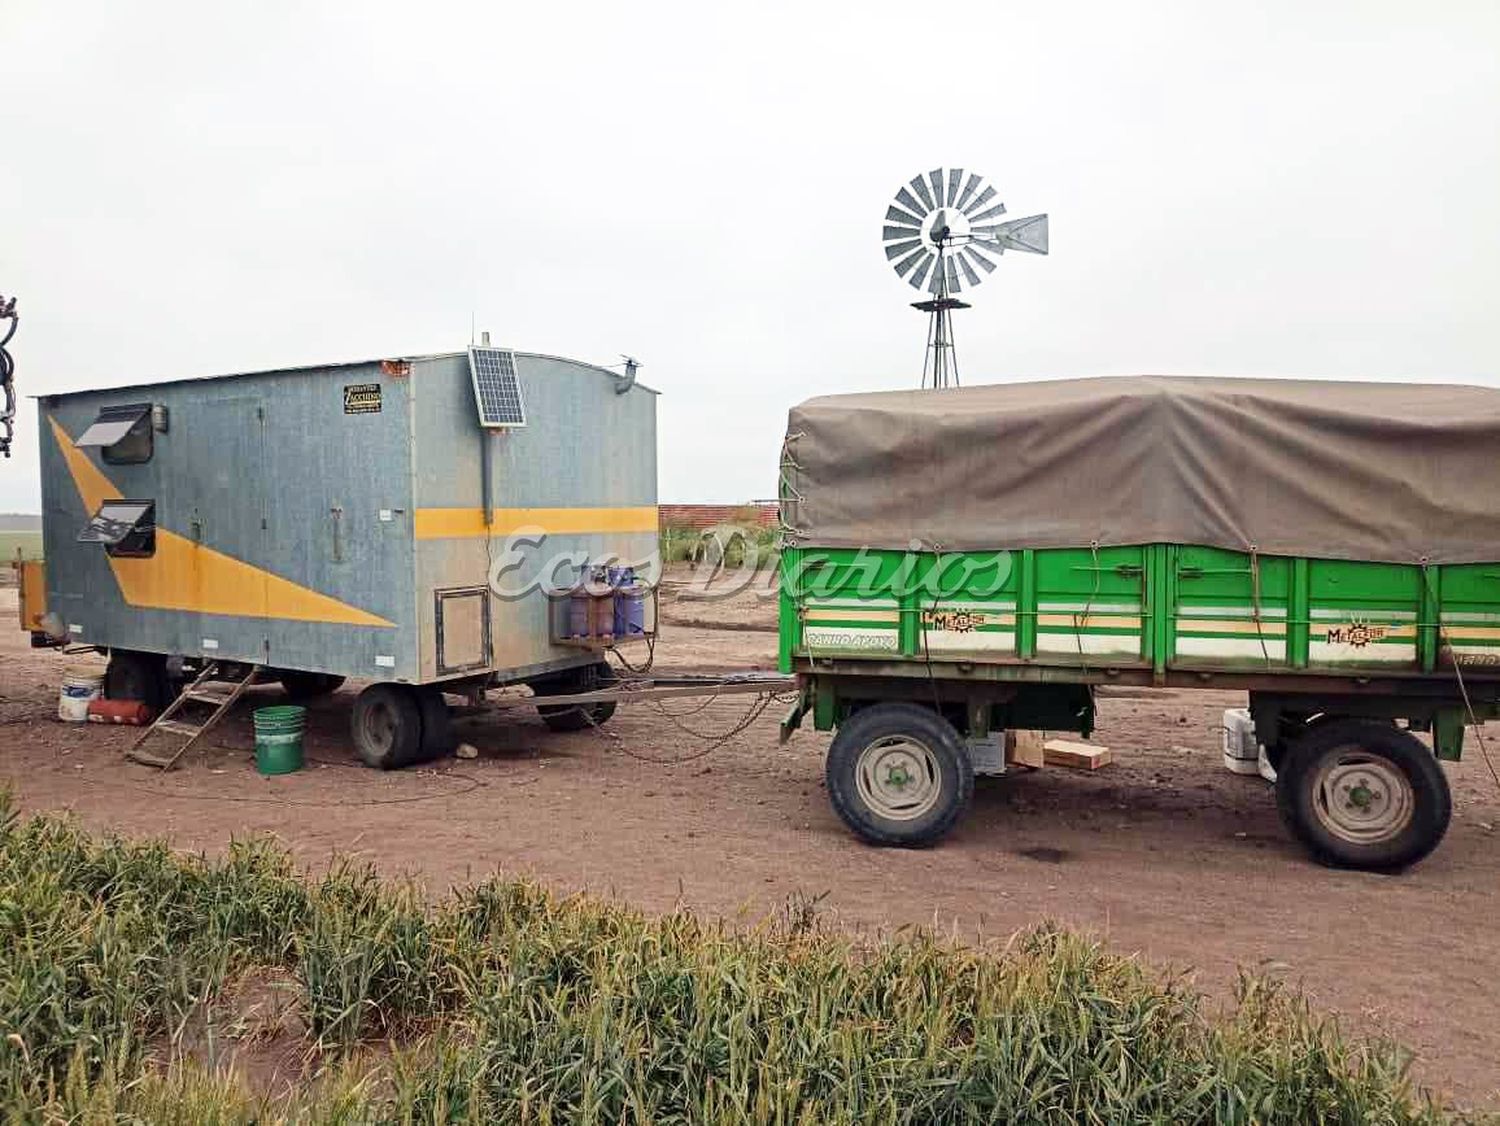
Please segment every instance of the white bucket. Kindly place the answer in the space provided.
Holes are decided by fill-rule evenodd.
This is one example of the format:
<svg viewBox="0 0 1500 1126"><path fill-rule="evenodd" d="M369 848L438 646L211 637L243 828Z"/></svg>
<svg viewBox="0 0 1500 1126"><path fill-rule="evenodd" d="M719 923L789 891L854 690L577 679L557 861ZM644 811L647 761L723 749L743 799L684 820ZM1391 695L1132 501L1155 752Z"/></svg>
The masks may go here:
<svg viewBox="0 0 1500 1126"><path fill-rule="evenodd" d="M73 666L65 671L59 695L58 718L65 722L87 722L89 702L101 697L104 678L104 673L87 666Z"/></svg>

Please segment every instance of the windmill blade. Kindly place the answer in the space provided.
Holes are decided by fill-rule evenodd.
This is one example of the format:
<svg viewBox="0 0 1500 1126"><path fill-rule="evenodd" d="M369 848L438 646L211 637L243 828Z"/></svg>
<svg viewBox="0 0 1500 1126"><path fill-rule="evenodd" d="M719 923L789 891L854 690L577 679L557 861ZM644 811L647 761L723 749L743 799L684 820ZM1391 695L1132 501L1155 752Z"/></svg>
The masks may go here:
<svg viewBox="0 0 1500 1126"><path fill-rule="evenodd" d="M961 285L958 277L956 264L951 256L945 256L938 269L934 270L928 285L928 291L935 295L941 295L945 292L950 295L961 292ZM946 287L943 285L946 278Z"/></svg>
<svg viewBox="0 0 1500 1126"><path fill-rule="evenodd" d="M987 185L963 210L966 215L970 214L976 209L984 205L997 194L995 189L991 186Z"/></svg>
<svg viewBox="0 0 1500 1126"><path fill-rule="evenodd" d="M884 241L903 240L921 237L919 228L913 227L885 225L883 229L882 237Z"/></svg>
<svg viewBox="0 0 1500 1126"><path fill-rule="evenodd" d="M944 173L942 169L935 169L928 174L932 192L937 205L942 207L945 193L944 182Z"/></svg>
<svg viewBox="0 0 1500 1126"><path fill-rule="evenodd" d="M980 213L970 216L971 222L976 223L1002 215L1006 213L1006 206L1002 203L998 203Z"/></svg>
<svg viewBox="0 0 1500 1126"><path fill-rule="evenodd" d="M993 272L997 265L985 257L980 251L980 246L972 243L964 247L964 253L976 264L983 268L987 274ZM982 248L994 254L1003 254L1003 250L986 246Z"/></svg>
<svg viewBox="0 0 1500 1126"><path fill-rule="evenodd" d="M923 282L936 256L924 249L922 253L923 257L917 268L908 281L914 288L921 289Z"/></svg>
<svg viewBox="0 0 1500 1126"><path fill-rule="evenodd" d="M990 237L1002 248L1046 255L1049 251L1049 231L1047 214L1041 214L997 225L989 230Z"/></svg>
<svg viewBox="0 0 1500 1126"><path fill-rule="evenodd" d="M891 205L884 216L887 221L921 227L922 218Z"/></svg>
<svg viewBox="0 0 1500 1126"><path fill-rule="evenodd" d="M963 169L954 168L949 170L949 177L946 203L947 207L954 207L963 175Z"/></svg>
<svg viewBox="0 0 1500 1126"><path fill-rule="evenodd" d="M923 178L919 175L910 181L910 185L917 195L925 204L928 211L932 210L936 205Z"/></svg>
<svg viewBox="0 0 1500 1126"><path fill-rule="evenodd" d="M927 210L920 202L905 186L898 190L896 197L896 202L913 214L919 216L925 216Z"/></svg>
<svg viewBox="0 0 1500 1126"><path fill-rule="evenodd" d="M899 277L904 277L913 266L929 252L923 249L919 241L913 244L916 248L912 253L894 266L895 270Z"/></svg>
<svg viewBox="0 0 1500 1126"><path fill-rule="evenodd" d="M981 280L970 265L967 259L961 254L956 256L957 263L962 272L967 283L971 288L977 286Z"/></svg>
<svg viewBox="0 0 1500 1126"><path fill-rule="evenodd" d="M982 182L982 177L977 174L970 174L956 205L960 210L964 210L970 198L978 189Z"/></svg>
<svg viewBox="0 0 1500 1126"><path fill-rule="evenodd" d="M915 238L889 244L885 248L888 260L894 259L922 245L920 239Z"/></svg>

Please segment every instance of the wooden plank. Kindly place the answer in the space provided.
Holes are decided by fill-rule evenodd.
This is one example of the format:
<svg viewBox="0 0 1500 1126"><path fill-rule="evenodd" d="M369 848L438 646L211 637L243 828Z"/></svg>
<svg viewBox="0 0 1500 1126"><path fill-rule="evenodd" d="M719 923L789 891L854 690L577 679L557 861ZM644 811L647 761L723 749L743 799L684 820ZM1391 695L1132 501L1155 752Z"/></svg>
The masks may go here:
<svg viewBox="0 0 1500 1126"><path fill-rule="evenodd" d="M1043 744L1044 760L1047 765L1087 770L1091 771L1110 764L1112 760L1109 748L1092 744L1060 739L1051 739Z"/></svg>

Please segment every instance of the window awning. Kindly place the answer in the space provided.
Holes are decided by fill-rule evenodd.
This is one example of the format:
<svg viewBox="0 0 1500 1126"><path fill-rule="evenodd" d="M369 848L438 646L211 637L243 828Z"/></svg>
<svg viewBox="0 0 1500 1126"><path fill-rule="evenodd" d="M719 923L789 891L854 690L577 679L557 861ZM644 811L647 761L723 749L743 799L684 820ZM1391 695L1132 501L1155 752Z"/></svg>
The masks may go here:
<svg viewBox="0 0 1500 1126"><path fill-rule="evenodd" d="M117 545L141 525L150 526L154 521L154 501L115 500L104 502L77 538L77 542L90 542Z"/></svg>
<svg viewBox="0 0 1500 1126"><path fill-rule="evenodd" d="M126 436L151 410L150 403L103 407L96 420L75 442L76 447L106 447L114 445Z"/></svg>

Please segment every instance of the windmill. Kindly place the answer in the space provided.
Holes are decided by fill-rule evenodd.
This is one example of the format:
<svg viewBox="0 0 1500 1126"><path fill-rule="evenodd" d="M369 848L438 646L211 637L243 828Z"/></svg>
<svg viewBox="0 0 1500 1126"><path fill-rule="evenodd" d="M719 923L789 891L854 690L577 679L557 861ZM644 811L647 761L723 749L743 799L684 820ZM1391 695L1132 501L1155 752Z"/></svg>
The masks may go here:
<svg viewBox="0 0 1500 1126"><path fill-rule="evenodd" d="M912 287L932 295L912 306L930 316L922 386L940 388L959 385L951 322L951 310L971 307L957 297L966 283L972 289L995 269L995 260L1008 249L1044 255L1048 253L1048 220L1045 214L1003 222L995 221L1007 211L1004 204L995 200L997 192L981 176L956 169L934 169L925 176L919 175L899 189L887 211L883 231L886 257Z"/></svg>

